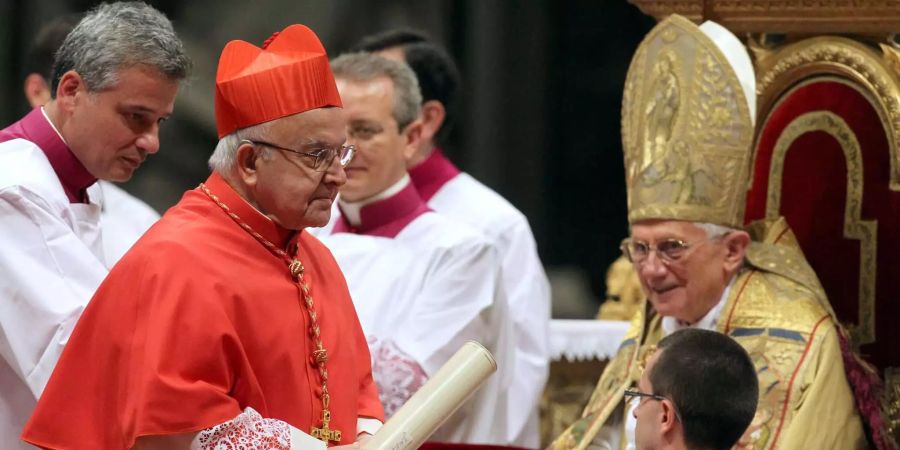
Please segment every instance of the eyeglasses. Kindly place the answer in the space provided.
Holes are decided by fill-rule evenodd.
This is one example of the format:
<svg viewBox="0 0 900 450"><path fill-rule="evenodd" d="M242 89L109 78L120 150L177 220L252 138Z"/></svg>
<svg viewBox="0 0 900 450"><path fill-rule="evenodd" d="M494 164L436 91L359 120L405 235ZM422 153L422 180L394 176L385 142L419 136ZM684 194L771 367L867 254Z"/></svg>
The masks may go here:
<svg viewBox="0 0 900 450"><path fill-rule="evenodd" d="M263 141L254 141L246 139L240 141L241 145L245 143L252 145L269 147L274 149L286 151L313 159L313 169L320 172L328 169L337 156L340 166L345 168L352 160L356 152L355 146L346 144L337 149L333 148L323 148L309 152L305 152L285 147L280 146Z"/></svg>
<svg viewBox="0 0 900 450"><path fill-rule="evenodd" d="M634 399L649 399L662 402L662 401L669 400L665 397L660 395L644 393L636 390L624 389L624 395L627 401ZM682 419L676 405L672 402L672 403L676 418L678 421L683 423Z"/></svg>
<svg viewBox="0 0 900 450"><path fill-rule="evenodd" d="M723 237L728 234L726 233L698 241L691 244L679 239L667 239L652 245L642 241L634 240L627 238L622 241L620 245L620 249L625 257L634 264L639 265L645 263L651 252L655 252L660 261L666 264L672 264L677 262L688 254L690 249L695 248L709 241Z"/></svg>

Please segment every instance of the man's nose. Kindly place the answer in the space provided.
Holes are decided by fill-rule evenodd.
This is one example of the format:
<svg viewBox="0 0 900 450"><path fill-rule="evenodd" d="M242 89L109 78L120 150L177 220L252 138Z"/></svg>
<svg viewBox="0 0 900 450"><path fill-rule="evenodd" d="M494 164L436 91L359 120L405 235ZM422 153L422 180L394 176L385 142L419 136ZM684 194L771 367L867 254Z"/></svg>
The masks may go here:
<svg viewBox="0 0 900 450"><path fill-rule="evenodd" d="M157 153L160 147L159 136L159 124L153 124L149 129L139 135L135 142L135 146L147 154L152 154Z"/></svg>
<svg viewBox="0 0 900 450"><path fill-rule="evenodd" d="M339 158L335 157L325 171L323 182L325 183L334 184L339 187L346 183L347 179L346 173L343 167L340 163Z"/></svg>
<svg viewBox="0 0 900 450"><path fill-rule="evenodd" d="M667 273L667 267L659 257L657 252L654 250L649 252L645 260L641 264L639 270L640 274L646 277L663 276Z"/></svg>

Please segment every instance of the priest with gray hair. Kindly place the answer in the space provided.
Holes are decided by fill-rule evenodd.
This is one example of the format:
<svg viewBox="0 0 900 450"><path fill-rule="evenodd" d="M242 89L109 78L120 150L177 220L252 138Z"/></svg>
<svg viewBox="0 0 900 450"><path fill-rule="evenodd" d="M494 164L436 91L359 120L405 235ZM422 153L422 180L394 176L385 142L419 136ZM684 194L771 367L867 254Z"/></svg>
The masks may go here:
<svg viewBox="0 0 900 450"><path fill-rule="evenodd" d="M141 2L102 4L88 13L70 32L56 54L52 72L51 100L0 132L0 239L4 240L0 257L0 358L0 447L7 449L27 448L17 438L42 393L79 317L108 271L103 252L99 221L101 208L87 190L99 180L127 181L146 158L159 150L159 125L172 115L175 96L190 69L190 62L169 20L159 11Z"/></svg>

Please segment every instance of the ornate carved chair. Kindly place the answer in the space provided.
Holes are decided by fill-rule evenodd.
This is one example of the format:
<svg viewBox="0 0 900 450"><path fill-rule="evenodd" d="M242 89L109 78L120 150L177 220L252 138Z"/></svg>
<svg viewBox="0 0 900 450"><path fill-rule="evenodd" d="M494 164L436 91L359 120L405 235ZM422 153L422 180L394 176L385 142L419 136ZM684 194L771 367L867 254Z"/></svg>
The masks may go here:
<svg viewBox="0 0 900 450"><path fill-rule="evenodd" d="M898 56L893 48L883 45L881 52L856 40L835 36L819 36L771 48L757 49L760 105L753 179L746 212L746 221L783 215L793 228L808 259L818 275L837 314L851 332L853 345L871 362L881 369L889 390L900 390L896 369L900 366L900 355L894 346L900 339L900 329L891 326L899 311L896 300L900 295L900 201L900 156L897 145L900 138L900 82L893 64ZM892 399L896 412L897 396Z"/></svg>
<svg viewBox="0 0 900 450"><path fill-rule="evenodd" d="M851 332L852 343L863 357L878 368L885 382L888 424L897 440L900 425L900 327L893 323L900 315L900 114L900 50L893 33L900 31L900 9L895 1L873 0L865 2L780 0L677 0L630 0L643 11L659 19L675 12L697 21L714 20L745 38L754 55L757 75L758 111L753 174L745 217L746 222L783 215L793 229L811 265L817 273L839 318Z"/></svg>

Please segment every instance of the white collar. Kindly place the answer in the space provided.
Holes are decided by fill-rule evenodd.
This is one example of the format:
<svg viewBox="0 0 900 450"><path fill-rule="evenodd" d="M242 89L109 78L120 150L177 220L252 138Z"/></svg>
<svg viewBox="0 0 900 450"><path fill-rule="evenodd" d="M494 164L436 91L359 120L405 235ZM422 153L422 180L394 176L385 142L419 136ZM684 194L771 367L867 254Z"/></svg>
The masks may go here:
<svg viewBox="0 0 900 450"><path fill-rule="evenodd" d="M57 134L63 142L64 143L68 146L68 145L65 139L61 133L56 127L50 119L45 110L44 106L41 106L41 111L43 115L52 128Z"/></svg>
<svg viewBox="0 0 900 450"><path fill-rule="evenodd" d="M356 202L352 202L346 201L339 197L338 200L341 212L351 226L358 227L361 223L361 209L366 206L381 200L389 198L403 190L410 182L410 178L408 173L404 173L403 177L394 184L383 191L366 199Z"/></svg>

